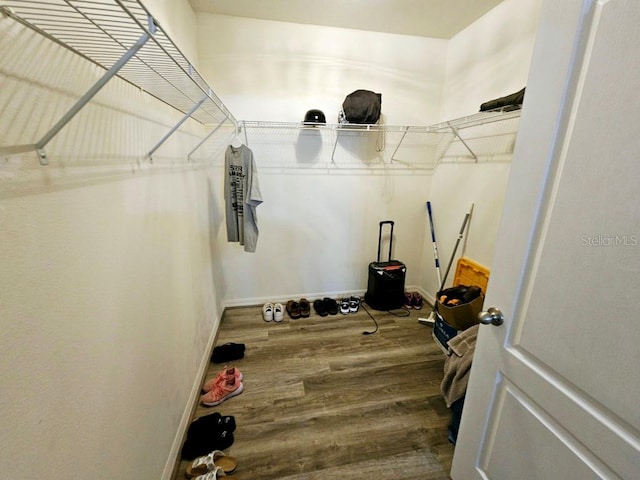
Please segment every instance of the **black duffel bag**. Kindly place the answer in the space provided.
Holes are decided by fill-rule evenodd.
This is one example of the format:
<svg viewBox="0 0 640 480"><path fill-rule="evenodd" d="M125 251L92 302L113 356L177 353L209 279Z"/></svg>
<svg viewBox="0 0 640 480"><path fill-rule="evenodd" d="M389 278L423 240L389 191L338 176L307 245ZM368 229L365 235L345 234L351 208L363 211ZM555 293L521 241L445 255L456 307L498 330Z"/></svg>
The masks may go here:
<svg viewBox="0 0 640 480"><path fill-rule="evenodd" d="M374 124L378 122L381 114L381 94L366 90L359 89L347 95L342 105L342 112L344 117L344 121L348 123L365 124Z"/></svg>

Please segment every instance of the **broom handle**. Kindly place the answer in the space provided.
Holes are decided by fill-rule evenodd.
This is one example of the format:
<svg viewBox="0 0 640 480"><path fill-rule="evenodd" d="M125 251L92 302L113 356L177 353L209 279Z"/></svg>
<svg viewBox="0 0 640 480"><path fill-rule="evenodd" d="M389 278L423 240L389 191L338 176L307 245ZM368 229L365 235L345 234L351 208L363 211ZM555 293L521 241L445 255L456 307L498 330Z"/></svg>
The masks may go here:
<svg viewBox="0 0 640 480"><path fill-rule="evenodd" d="M446 282L449 272L453 262L460 242L463 236L465 228L469 218L470 214L468 211L465 216L453 251L442 282L440 287L440 291L442 291Z"/></svg>

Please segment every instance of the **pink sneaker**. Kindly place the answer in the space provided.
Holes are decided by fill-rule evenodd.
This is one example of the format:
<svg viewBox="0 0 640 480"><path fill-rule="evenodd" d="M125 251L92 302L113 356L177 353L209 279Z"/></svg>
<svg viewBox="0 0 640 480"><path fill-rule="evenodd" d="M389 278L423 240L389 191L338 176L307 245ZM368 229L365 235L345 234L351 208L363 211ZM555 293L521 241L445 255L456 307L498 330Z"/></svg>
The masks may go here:
<svg viewBox="0 0 640 480"><path fill-rule="evenodd" d="M226 368L217 373L215 378L208 380L202 387L202 392L208 392L214 389L216 385L235 378L237 382L242 382L243 378L243 374L235 367Z"/></svg>
<svg viewBox="0 0 640 480"><path fill-rule="evenodd" d="M233 378L230 380L226 380L218 384L210 391L202 396L200 400L203 405L208 406L215 406L234 396L241 394L243 390L243 383Z"/></svg>

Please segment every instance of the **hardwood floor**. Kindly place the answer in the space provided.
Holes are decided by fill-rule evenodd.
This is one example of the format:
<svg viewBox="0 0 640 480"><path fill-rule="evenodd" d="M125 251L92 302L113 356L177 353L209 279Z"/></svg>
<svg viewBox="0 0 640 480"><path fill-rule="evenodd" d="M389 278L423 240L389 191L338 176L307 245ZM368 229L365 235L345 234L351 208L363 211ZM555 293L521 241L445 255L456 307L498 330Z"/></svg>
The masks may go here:
<svg viewBox="0 0 640 480"><path fill-rule="evenodd" d="M431 327L419 324L416 318L430 314L429 306L406 317L398 317L368 309L379 322L379 332L363 336L362 331L374 330L374 323L363 308L355 314L321 317L312 312L310 318L292 320L286 315L283 323L263 322L261 307L232 308L225 311L216 345L232 342L246 344L245 358L232 363L244 374L244 392L213 408L198 406L194 418L217 411L224 415L233 415L237 423L234 444L225 452L238 459L238 468L230 478L237 480L383 479L410 480L448 479L454 447L447 441L447 428L450 416L439 391L445 357L431 337ZM189 462L182 460L177 467L175 479L185 479L185 469ZM224 366L211 363L206 379L212 378Z"/></svg>

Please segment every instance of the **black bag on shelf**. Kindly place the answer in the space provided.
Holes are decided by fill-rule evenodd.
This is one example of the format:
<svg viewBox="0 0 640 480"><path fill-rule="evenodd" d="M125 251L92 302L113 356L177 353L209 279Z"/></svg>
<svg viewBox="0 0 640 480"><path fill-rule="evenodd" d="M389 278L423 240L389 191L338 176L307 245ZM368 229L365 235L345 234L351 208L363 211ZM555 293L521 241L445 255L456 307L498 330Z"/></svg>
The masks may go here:
<svg viewBox="0 0 640 480"><path fill-rule="evenodd" d="M493 110L498 109L511 110L515 110L520 108L524 100L525 90L526 87L519 91L512 94L489 101L481 104L480 109L481 112Z"/></svg>
<svg viewBox="0 0 640 480"><path fill-rule="evenodd" d="M347 123L366 124L374 124L378 122L381 114L381 94L366 90L359 89L347 95L342 105L342 110L344 115L344 119Z"/></svg>
<svg viewBox="0 0 640 480"><path fill-rule="evenodd" d="M379 236L377 261L370 263L368 269L368 287L365 296L366 303L373 309L383 311L401 308L404 303L404 294L406 271L405 263L391 259L394 221L381 221L379 228ZM389 257L388 261L380 261L380 251L383 227L386 223L390 225Z"/></svg>

